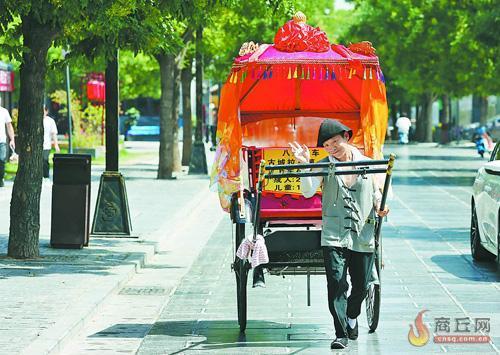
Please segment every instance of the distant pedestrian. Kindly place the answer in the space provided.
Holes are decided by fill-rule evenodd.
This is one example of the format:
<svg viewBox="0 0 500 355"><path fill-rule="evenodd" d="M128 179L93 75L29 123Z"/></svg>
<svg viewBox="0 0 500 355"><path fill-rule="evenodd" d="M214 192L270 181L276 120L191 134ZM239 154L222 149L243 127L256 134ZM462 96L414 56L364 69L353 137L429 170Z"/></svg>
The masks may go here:
<svg viewBox="0 0 500 355"><path fill-rule="evenodd" d="M58 132L56 124L53 118L48 115L48 110L46 106L44 106L44 111L43 126L44 130L43 149L43 178L49 178L49 172L50 168L49 161L49 156L53 144L56 152L60 152L57 136Z"/></svg>
<svg viewBox="0 0 500 355"><path fill-rule="evenodd" d="M9 143L10 147L14 152L15 148L15 142L14 131L11 118L9 112L4 108L0 106L0 187L4 186L5 167L7 156L7 135L9 138Z"/></svg>
<svg viewBox="0 0 500 355"><path fill-rule="evenodd" d="M215 152L217 143L216 142L216 136L217 126L218 116L217 118L218 113L217 108L213 106L211 114L211 121L210 129L212 148L211 146L210 150Z"/></svg>
<svg viewBox="0 0 500 355"><path fill-rule="evenodd" d="M481 158L484 158L484 153L487 151L491 151L493 147L493 142L491 138L488 134L485 127L479 127L476 131L475 135L474 136L474 142L476 146L477 151Z"/></svg>
<svg viewBox="0 0 500 355"><path fill-rule="evenodd" d="M399 142L401 144L407 144L409 141L409 134L411 126L411 122L409 118L408 117L407 118L405 113L404 113L397 119L396 124L396 126L398 130Z"/></svg>

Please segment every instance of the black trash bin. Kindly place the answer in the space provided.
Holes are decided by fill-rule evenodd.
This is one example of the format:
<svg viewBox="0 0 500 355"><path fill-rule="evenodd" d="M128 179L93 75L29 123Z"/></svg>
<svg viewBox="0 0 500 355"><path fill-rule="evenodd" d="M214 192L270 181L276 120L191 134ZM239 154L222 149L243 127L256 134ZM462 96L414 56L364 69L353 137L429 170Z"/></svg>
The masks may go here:
<svg viewBox="0 0 500 355"><path fill-rule="evenodd" d="M55 154L53 160L53 178L51 220L51 233L50 246L56 248L81 248L88 245L90 228L91 155L85 154Z"/></svg>

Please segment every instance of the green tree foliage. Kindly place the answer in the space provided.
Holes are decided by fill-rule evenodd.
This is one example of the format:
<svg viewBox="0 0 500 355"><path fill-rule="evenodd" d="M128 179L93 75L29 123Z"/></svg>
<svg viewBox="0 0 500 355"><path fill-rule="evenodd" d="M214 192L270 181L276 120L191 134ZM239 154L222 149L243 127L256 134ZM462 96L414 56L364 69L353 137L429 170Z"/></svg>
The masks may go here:
<svg viewBox="0 0 500 355"><path fill-rule="evenodd" d="M376 48L388 81L388 95L390 100L402 102L406 100L421 102L423 106L422 115L417 123L422 127L420 139L431 140L430 104L440 95L460 96L480 91L492 93L498 91L498 82L493 75L496 69L495 40L483 34L482 21L495 22L486 13L495 11L494 1L479 1L467 2L440 0L431 1L395 0L379 1L357 1L354 22L347 36L359 40L370 40ZM477 18L478 13L486 16L481 20Z"/></svg>
<svg viewBox="0 0 500 355"><path fill-rule="evenodd" d="M130 0L93 2L77 0L34 0L28 1L20 0L0 1L0 37L3 41L3 49L9 56L21 62L20 73L20 88L17 148L20 160L12 195L10 214L10 226L8 255L17 258L27 258L39 256L38 242L40 223L40 198L42 178L42 147L43 127L42 123L43 111L42 106L48 62L48 51L53 43L60 44L66 47L68 42L82 40L85 35L91 36L92 29L99 31L99 35L110 31L111 44L115 44L123 20L137 8L136 1Z"/></svg>
<svg viewBox="0 0 500 355"><path fill-rule="evenodd" d="M120 56L120 96L122 100L131 99L139 97L151 97L157 99L160 97L160 92L159 71L158 62L152 57L142 52L137 53L136 55L131 51L121 51Z"/></svg>

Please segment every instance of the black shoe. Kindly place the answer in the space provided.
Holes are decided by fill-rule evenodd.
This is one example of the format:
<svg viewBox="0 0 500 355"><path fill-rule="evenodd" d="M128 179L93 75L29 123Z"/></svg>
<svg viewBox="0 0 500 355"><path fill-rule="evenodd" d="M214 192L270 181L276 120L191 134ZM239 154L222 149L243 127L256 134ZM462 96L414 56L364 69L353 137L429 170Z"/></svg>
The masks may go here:
<svg viewBox="0 0 500 355"><path fill-rule="evenodd" d="M336 338L331 344L331 349L343 349L347 348L348 344L348 338Z"/></svg>
<svg viewBox="0 0 500 355"><path fill-rule="evenodd" d="M354 328L351 328L348 323L347 326L347 330L348 338L351 340L356 340L358 337L358 322L356 322L356 324Z"/></svg>

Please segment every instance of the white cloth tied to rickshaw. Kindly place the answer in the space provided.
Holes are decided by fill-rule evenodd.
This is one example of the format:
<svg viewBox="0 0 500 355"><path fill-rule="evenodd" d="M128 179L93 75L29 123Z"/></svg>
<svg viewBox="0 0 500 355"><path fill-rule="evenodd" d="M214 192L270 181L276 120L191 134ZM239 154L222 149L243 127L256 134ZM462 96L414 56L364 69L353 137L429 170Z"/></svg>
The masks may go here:
<svg viewBox="0 0 500 355"><path fill-rule="evenodd" d="M237 250L236 255L238 257L242 260L249 259L251 264L252 268L254 268L262 264L268 264L269 260L267 248L265 244L265 238L261 235L257 235L255 243L247 238L244 238Z"/></svg>

